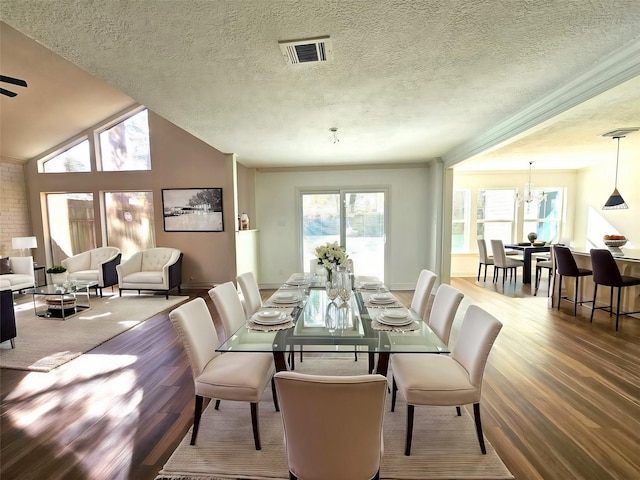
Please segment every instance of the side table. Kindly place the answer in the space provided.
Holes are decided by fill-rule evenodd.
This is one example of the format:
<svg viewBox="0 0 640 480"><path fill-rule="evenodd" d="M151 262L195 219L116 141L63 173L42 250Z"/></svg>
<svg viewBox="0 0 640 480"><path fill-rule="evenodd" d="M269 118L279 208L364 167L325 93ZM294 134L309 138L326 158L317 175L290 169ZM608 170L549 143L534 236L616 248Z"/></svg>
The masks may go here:
<svg viewBox="0 0 640 480"><path fill-rule="evenodd" d="M33 268L34 272L35 286L38 287L43 286L47 286L47 275L45 269L46 267L43 265L34 264ZM39 273L37 272L42 272L43 282L41 285L39 281L38 282Z"/></svg>

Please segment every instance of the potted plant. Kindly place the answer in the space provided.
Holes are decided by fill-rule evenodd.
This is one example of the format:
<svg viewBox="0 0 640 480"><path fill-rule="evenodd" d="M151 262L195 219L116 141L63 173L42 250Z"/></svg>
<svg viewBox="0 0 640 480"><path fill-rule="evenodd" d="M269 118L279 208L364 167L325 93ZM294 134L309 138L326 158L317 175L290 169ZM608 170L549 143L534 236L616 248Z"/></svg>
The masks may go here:
<svg viewBox="0 0 640 480"><path fill-rule="evenodd" d="M61 285L65 282L68 275L66 268L60 265L55 266L51 267L46 270L49 275L50 273L51 283L55 285Z"/></svg>

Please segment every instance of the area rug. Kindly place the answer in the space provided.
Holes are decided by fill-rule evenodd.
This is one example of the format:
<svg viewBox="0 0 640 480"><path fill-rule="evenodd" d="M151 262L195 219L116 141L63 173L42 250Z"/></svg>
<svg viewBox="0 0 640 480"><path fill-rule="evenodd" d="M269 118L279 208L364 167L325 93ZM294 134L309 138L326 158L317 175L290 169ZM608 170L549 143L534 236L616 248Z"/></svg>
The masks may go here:
<svg viewBox="0 0 640 480"><path fill-rule="evenodd" d="M267 388L259 406L262 450L256 451L254 447L249 408L248 404L239 402L222 402L218 412L211 405L203 412L196 446L189 446L191 430L185 437L155 480L202 480L247 479L258 480L289 479L280 414L275 412L271 395L271 388ZM454 407L416 407L412 451L409 457L404 455L406 404L400 398L396 405L396 412L390 412L390 395L387 395L384 425L384 452L380 473L383 480L476 479L510 479L514 478L486 439L487 455L481 454L472 417L463 409L463 415L459 418ZM312 358L305 355L304 363L296 363L296 370L307 373L344 375L365 373L366 362L354 362L353 358L329 359Z"/></svg>
<svg viewBox="0 0 640 480"><path fill-rule="evenodd" d="M33 303L30 298L16 306L16 322L18 335L15 341L15 348L12 349L9 342L0 343L0 368L6 368L45 372L49 371L77 357L125 331L130 329L160 312L173 307L187 300L188 296L170 296L168 300L162 295L133 295L120 297L91 298L91 309L82 311L63 320L59 318L40 318L34 314Z"/></svg>

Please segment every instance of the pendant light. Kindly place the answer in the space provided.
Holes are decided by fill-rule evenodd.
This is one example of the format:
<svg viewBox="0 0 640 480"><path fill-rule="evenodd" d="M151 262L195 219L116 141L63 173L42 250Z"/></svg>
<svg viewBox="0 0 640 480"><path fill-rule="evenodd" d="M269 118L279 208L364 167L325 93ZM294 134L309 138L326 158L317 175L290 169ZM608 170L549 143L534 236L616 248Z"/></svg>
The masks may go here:
<svg viewBox="0 0 640 480"><path fill-rule="evenodd" d="M529 161L529 179L525 186L524 190L523 195L518 194L515 199L520 203L524 203L529 204L534 201L538 203L546 201L546 194L543 192L535 192L534 185L532 181L532 167L533 161Z"/></svg>
<svg viewBox="0 0 640 480"><path fill-rule="evenodd" d="M618 167L619 157L620 143L620 139L625 137L624 135L613 136L613 138L617 140L616 171L615 176L614 190L603 207L602 210L624 209L628 209L627 205L617 188Z"/></svg>

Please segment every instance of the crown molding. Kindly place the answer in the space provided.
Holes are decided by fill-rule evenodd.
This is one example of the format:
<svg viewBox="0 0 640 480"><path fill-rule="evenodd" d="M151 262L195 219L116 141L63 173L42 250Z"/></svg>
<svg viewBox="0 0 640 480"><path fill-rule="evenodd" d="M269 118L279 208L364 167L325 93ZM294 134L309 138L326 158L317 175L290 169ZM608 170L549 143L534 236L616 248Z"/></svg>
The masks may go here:
<svg viewBox="0 0 640 480"><path fill-rule="evenodd" d="M447 169L457 164L500 144L566 111L635 77L640 75L640 39L628 44L609 55L591 69L552 93L527 107L474 138L452 149L443 156Z"/></svg>

